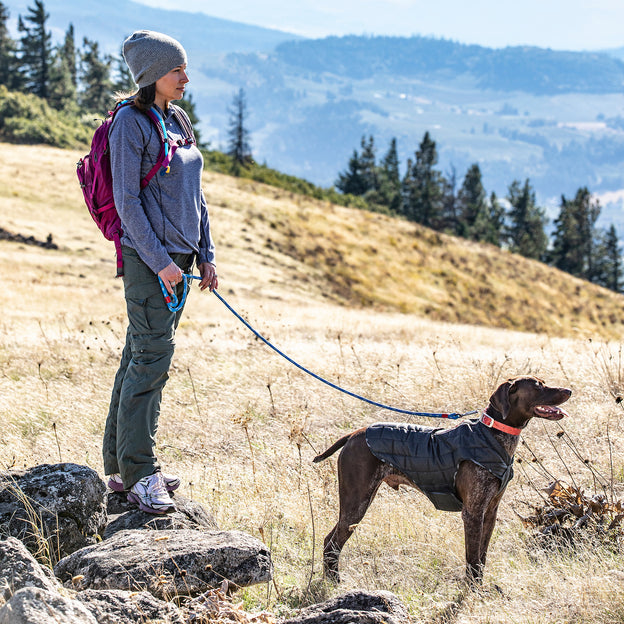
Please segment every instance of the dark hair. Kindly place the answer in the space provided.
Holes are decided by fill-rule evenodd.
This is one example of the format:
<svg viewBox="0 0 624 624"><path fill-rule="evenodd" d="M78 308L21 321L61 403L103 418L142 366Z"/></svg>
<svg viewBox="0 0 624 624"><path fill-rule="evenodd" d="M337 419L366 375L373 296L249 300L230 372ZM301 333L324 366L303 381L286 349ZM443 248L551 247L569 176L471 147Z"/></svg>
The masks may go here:
<svg viewBox="0 0 624 624"><path fill-rule="evenodd" d="M124 92L119 92L115 94L117 104L118 103L127 99L133 99L135 104L140 110L145 111L149 110L154 103L156 94L156 84L152 82L152 84L139 88L137 92L130 93Z"/></svg>
<svg viewBox="0 0 624 624"><path fill-rule="evenodd" d="M144 111L149 110L154 103L156 94L156 83L151 84L146 86L139 89L134 99L135 104L140 110Z"/></svg>

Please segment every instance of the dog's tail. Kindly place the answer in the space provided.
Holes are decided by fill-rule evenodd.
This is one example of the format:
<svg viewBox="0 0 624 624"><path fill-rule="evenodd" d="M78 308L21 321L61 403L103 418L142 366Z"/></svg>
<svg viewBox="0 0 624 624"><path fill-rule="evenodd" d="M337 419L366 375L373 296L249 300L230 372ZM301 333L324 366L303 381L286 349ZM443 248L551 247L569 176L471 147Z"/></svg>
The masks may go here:
<svg viewBox="0 0 624 624"><path fill-rule="evenodd" d="M359 433L365 429L361 429L350 433L346 435L341 438L331 446L324 452L316 456L313 460L314 464L320 462L326 459L336 452L339 449L343 447L354 434Z"/></svg>

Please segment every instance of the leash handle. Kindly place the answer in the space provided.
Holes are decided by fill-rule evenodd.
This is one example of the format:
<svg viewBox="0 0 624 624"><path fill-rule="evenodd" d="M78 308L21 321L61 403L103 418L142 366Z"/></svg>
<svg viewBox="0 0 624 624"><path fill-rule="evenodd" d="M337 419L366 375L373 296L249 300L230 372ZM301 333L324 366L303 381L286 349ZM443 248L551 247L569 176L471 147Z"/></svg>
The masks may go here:
<svg viewBox="0 0 624 624"><path fill-rule="evenodd" d="M182 275L184 287L180 302L175 291L170 294L167 290L161 277L159 275L158 277L160 285L167 307L170 311L175 313L182 309L185 303L189 288L188 279L194 279L201 280L201 277L190 274L184 274Z"/></svg>

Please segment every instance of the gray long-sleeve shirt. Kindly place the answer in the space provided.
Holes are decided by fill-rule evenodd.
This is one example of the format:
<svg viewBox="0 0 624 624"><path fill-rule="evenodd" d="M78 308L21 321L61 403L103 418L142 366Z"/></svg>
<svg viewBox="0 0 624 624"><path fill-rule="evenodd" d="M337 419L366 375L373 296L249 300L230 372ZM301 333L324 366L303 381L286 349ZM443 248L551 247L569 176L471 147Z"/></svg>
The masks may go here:
<svg viewBox="0 0 624 624"><path fill-rule="evenodd" d="M145 188L140 190L140 182L157 162L161 147L159 134L148 116L132 106L126 106L116 114L109 131L109 139L114 200L123 226L122 244L134 248L142 259L156 274L172 262L169 253L196 253L197 264L215 261L214 244L211 237L208 211L201 187L203 160L201 153L194 144L177 148L171 161L170 172L163 175L160 169ZM163 116L168 136L173 140L185 138L183 131L174 116L170 105L168 114Z"/></svg>

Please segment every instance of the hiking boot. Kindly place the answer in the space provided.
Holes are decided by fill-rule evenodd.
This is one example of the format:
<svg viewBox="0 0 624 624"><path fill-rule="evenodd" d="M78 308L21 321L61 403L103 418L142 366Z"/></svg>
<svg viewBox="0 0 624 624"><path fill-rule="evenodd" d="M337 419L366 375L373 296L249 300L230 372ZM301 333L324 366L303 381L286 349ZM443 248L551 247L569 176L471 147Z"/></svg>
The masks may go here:
<svg viewBox="0 0 624 624"><path fill-rule="evenodd" d="M143 478L133 485L128 493L127 497L128 501L138 504L139 508L146 513L159 514L163 514L171 511L175 511L175 505L166 488L162 473L158 472Z"/></svg>
<svg viewBox="0 0 624 624"><path fill-rule="evenodd" d="M168 492L172 492L179 488L181 482L178 476L161 473L166 488ZM108 487L115 492L122 492L126 491L119 473L109 475Z"/></svg>

